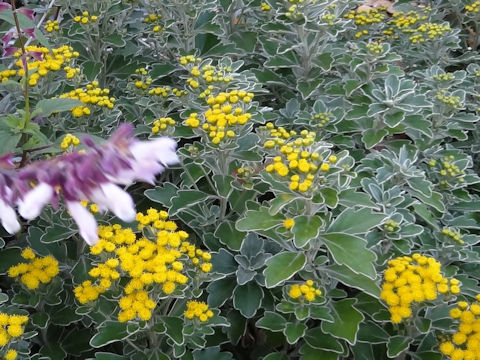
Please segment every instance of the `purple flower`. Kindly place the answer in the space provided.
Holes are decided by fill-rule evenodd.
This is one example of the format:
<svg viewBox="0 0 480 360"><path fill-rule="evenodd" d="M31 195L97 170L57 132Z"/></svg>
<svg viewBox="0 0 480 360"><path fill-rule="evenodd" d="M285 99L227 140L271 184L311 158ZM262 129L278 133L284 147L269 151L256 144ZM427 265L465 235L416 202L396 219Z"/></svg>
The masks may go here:
<svg viewBox="0 0 480 360"><path fill-rule="evenodd" d="M0 12L7 10L11 8L10 4L4 2L0 2Z"/></svg>
<svg viewBox="0 0 480 360"><path fill-rule="evenodd" d="M163 138L152 141L139 141L134 138L131 125L121 125L108 141L98 147L89 138L83 141L92 148L85 154L74 152L46 161L38 161L17 171L11 169L11 155L0 156L0 221L9 234L18 231L20 227L12 206L17 203L19 214L27 220L35 219L47 203L51 203L57 208L60 194L65 200L67 209L78 226L80 234L90 246L97 242L97 227L95 219L80 203L81 200L90 200L98 204L100 211L110 210L120 219L128 222L134 220L136 213L133 201L129 194L116 184L129 185L137 179L153 183L156 175L163 171L167 165L178 163L178 158L175 152L176 144L172 139ZM38 184L32 188L31 183Z"/></svg>
<svg viewBox="0 0 480 360"><path fill-rule="evenodd" d="M22 8L18 8L17 11L18 11L24 15L28 18L33 21L34 19L34 10L23 7Z"/></svg>

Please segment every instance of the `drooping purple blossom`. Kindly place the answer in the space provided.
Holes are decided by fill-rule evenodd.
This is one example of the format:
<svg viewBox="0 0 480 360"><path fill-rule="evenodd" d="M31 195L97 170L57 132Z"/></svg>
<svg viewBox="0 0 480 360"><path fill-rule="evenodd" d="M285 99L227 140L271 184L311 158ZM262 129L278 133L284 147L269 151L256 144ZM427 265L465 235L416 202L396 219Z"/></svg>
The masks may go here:
<svg viewBox="0 0 480 360"><path fill-rule="evenodd" d="M133 221L136 213L133 201L129 194L116 184L128 185L137 180L153 183L155 176L164 170L167 165L178 163L178 158L175 152L176 144L174 140L167 138L162 138L151 141L139 141L134 138L132 125L124 124L111 136L110 140L98 146L88 139L83 142L91 147L87 153L74 152L49 160L36 162L24 168L17 170L11 169L11 159L7 156L0 156L0 222L9 233L16 233L20 228L13 208L18 205L19 214L27 220L35 219L48 202L58 207L59 196L65 200L66 207L79 227L80 234L90 246L97 242L97 227L95 219L79 202L83 200L90 200L98 204L100 211L110 210L123 221Z"/></svg>

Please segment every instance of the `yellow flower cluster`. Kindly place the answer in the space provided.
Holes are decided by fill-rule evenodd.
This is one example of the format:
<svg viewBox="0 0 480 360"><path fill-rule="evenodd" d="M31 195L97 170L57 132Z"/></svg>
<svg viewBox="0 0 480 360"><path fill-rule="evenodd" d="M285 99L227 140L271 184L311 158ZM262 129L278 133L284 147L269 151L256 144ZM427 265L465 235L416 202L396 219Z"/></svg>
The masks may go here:
<svg viewBox="0 0 480 360"><path fill-rule="evenodd" d="M322 112L324 113L319 113L315 114L312 116L312 120L317 121L317 127L322 128L329 122L333 119L333 114L331 113Z"/></svg>
<svg viewBox="0 0 480 360"><path fill-rule="evenodd" d="M78 146L80 143L80 139L75 136L69 133L70 134L66 134L61 143L61 148L65 150L71 145L74 146Z"/></svg>
<svg viewBox="0 0 480 360"><path fill-rule="evenodd" d="M273 164L266 165L266 171L270 173L274 172L281 177L285 177L291 174L289 186L292 191L307 192L314 185L316 177L320 177L329 172L331 165L337 163L337 157L334 155L329 156L328 161L325 162L323 158L319 153L309 151L311 145L315 142L316 134L305 130L301 131L300 136L295 138L297 132L293 131L288 132L283 127L275 128L272 123L267 123L265 128L270 131L270 135L274 139L267 140L264 144L265 149L275 149L277 154L273 159Z"/></svg>
<svg viewBox="0 0 480 360"><path fill-rule="evenodd" d="M60 28L58 20L47 20L47 22L44 28L47 32L51 33L51 32L60 30Z"/></svg>
<svg viewBox="0 0 480 360"><path fill-rule="evenodd" d="M426 38L425 38L424 34L427 35L428 39L434 39L441 36L445 33L451 30L450 26L447 24L442 25L437 23L424 23L417 27L414 31L421 33L410 36L410 41L413 43L424 42Z"/></svg>
<svg viewBox="0 0 480 360"><path fill-rule="evenodd" d="M17 351L13 349L10 349L5 353L4 358L6 360L14 360L16 359L18 355Z"/></svg>
<svg viewBox="0 0 480 360"><path fill-rule="evenodd" d="M195 58L195 56L193 55L188 55L180 57L179 61L181 65L186 65L190 63L192 63L192 64L197 62L201 62L201 58Z"/></svg>
<svg viewBox="0 0 480 360"><path fill-rule="evenodd" d="M98 82L96 81L91 82L93 83L87 84L85 88L78 88L71 91L63 94L58 97L62 98L66 98L75 99L79 100L86 105L95 105L99 107L105 107L103 108L113 109L116 99L113 97L109 97L110 89L102 89L98 87ZM80 117L84 115L88 115L91 113L91 109L87 106L79 106L72 109L71 111L74 117Z"/></svg>
<svg viewBox="0 0 480 360"><path fill-rule="evenodd" d="M74 294L78 301L82 304L92 301L96 300L99 296L101 294L107 290L97 285L93 285L90 280L86 280L80 285L74 288Z"/></svg>
<svg viewBox="0 0 480 360"><path fill-rule="evenodd" d="M368 25L376 23L380 23L386 16L384 12L385 8L381 7L377 9L361 10L350 10L350 12L344 15L344 18L354 20L356 25Z"/></svg>
<svg viewBox="0 0 480 360"><path fill-rule="evenodd" d="M294 219L290 218L288 218L284 220L283 225L286 229L290 230L294 225L295 223Z"/></svg>
<svg viewBox="0 0 480 360"><path fill-rule="evenodd" d="M480 12L480 1L476 1L471 4L466 6L465 7L466 12L473 12L477 13Z"/></svg>
<svg viewBox="0 0 480 360"><path fill-rule="evenodd" d="M152 129L152 133L156 134L157 133L161 131L165 131L170 127L174 127L176 123L172 118L168 117L163 117L158 119L154 120Z"/></svg>
<svg viewBox="0 0 480 360"><path fill-rule="evenodd" d="M191 301L187 302L187 308L185 312L184 313L185 318L190 319L198 318L201 322L206 322L211 318L215 315L214 314L212 310L210 310L207 304L203 302L194 301Z"/></svg>
<svg viewBox="0 0 480 360"><path fill-rule="evenodd" d="M457 294L460 292L459 286L459 281L455 279L448 280L440 274L441 267L440 263L433 258L414 253L411 257L407 256L399 257L388 262L388 268L384 274L384 282L382 286L381 297L388 305L392 323L399 323L404 319L410 317L412 313L411 306L413 302L431 301L436 299L439 293L444 294L448 293Z"/></svg>
<svg viewBox="0 0 480 360"><path fill-rule="evenodd" d="M328 14L325 14L320 18L324 21L330 26L333 26L334 24L333 20L335 19L335 15L330 13L326 13Z"/></svg>
<svg viewBox="0 0 480 360"><path fill-rule="evenodd" d="M99 242L90 248L90 252L95 255L106 254L101 256L108 259L90 270L89 275L96 280L94 285L90 280L75 288L75 295L80 303L96 300L100 294L106 291L111 286L113 281L119 279L121 273L131 279L124 287L125 296L119 300L120 311L118 317L119 321L129 321L137 317L143 320L148 320L156 304L149 296L148 291L158 285L165 296L174 292L177 286L187 284L188 278L185 274L185 265L191 264L200 271L205 273L211 271L212 265L209 261L212 257L209 253L197 248L186 240L188 236L187 232L177 230L177 225L172 221L168 221L168 214L164 211L149 209L146 214L138 213L136 217L140 230L147 228L149 233L156 237L156 241L152 241L144 237L138 238L131 229L123 229L120 225L104 226L99 227Z"/></svg>
<svg viewBox="0 0 480 360"><path fill-rule="evenodd" d="M185 90L181 90L176 88L171 88L167 86L168 87L159 87L153 88L148 91L148 94L154 96L160 96L164 98L168 97L171 93L176 96L180 97L185 95L189 93Z"/></svg>
<svg viewBox="0 0 480 360"><path fill-rule="evenodd" d="M382 44L378 42L367 43L366 47L369 51L375 54L380 54L383 52L383 48L384 49Z"/></svg>
<svg viewBox="0 0 480 360"><path fill-rule="evenodd" d="M295 284L290 287L288 295L293 299L298 299L301 301L314 301L318 297L322 295L321 290L315 287L313 280L308 280L303 284Z"/></svg>
<svg viewBox="0 0 480 360"><path fill-rule="evenodd" d="M147 14L149 15L144 18L143 22L147 24L153 23L157 23L162 17L162 15L160 14L155 14L151 13L153 14Z"/></svg>
<svg viewBox="0 0 480 360"><path fill-rule="evenodd" d="M16 75L17 71L18 70L7 70L9 69L1 71L0 72L0 80L2 83L8 81L9 79L10 78Z"/></svg>
<svg viewBox="0 0 480 360"><path fill-rule="evenodd" d="M79 52L73 51L73 47L63 46L50 50L44 47L40 47L31 45L26 47L26 51L41 54L42 59L38 60L31 57L27 57L27 67L29 71L29 86L35 86L40 78L45 76L52 71L57 71L61 69L65 70L67 78L71 78L80 71L78 68L72 68L68 66L73 60L79 56ZM18 59L15 63L15 65L19 70L7 70L0 72L1 81L5 81L16 75L21 77L25 75L22 60ZM17 58L20 58L22 53L20 49L13 55Z"/></svg>
<svg viewBox="0 0 480 360"><path fill-rule="evenodd" d="M261 5L260 9L262 10L260 11L265 11L263 12L269 11L271 10L271 6L267 3L266 2L262 2Z"/></svg>
<svg viewBox="0 0 480 360"><path fill-rule="evenodd" d="M453 73L447 72L449 73L444 73L436 75L435 74L432 78L435 80L444 82L453 80L454 78L454 77Z"/></svg>
<svg viewBox="0 0 480 360"><path fill-rule="evenodd" d="M442 230L442 234L447 236L453 240L461 245L465 244L464 243L464 241L462 239L461 233L458 231L454 231L450 229L446 228L443 228Z"/></svg>
<svg viewBox="0 0 480 360"><path fill-rule="evenodd" d="M428 16L422 15L415 11L410 11L406 13L401 11L392 14L392 19L387 24L392 25L396 28L400 30L407 30L407 32L411 31L411 26L416 24L417 22L427 20Z"/></svg>
<svg viewBox="0 0 480 360"><path fill-rule="evenodd" d="M91 205L90 203L89 210L94 214L99 212L99 208L97 204L93 203ZM89 201L87 200L83 200L79 202L85 207L87 207L89 203Z"/></svg>
<svg viewBox="0 0 480 360"><path fill-rule="evenodd" d="M187 79L187 83L194 89L198 88L201 85L199 80L203 79L207 84L214 83L228 83L232 81L233 77L228 75L232 70L232 68L228 66L215 66L207 64L201 67L197 65L193 66L190 70L190 74L192 77ZM200 94L198 98L204 98L211 94L211 90L213 90L213 86L209 85L207 89Z"/></svg>
<svg viewBox="0 0 480 360"><path fill-rule="evenodd" d="M451 341L445 341L440 344L440 352L448 357L452 360L480 360L480 293L476 297L476 302L469 304L467 302L463 301L458 302L456 307L450 310L449 314L451 318L457 320L459 323L457 332L453 334Z"/></svg>
<svg viewBox="0 0 480 360"><path fill-rule="evenodd" d="M136 88L146 90L152 82L152 80L151 78L147 78L145 81L145 82L141 80L136 80L134 83L134 84Z"/></svg>
<svg viewBox="0 0 480 360"><path fill-rule="evenodd" d="M252 115L244 110L252 100L255 94L244 91L233 90L227 93L222 92L215 96L208 97L207 102L209 108L205 113L200 116L196 113L191 113L185 121L185 125L195 129L200 127L208 136L213 144L217 145L221 142L235 137L237 128L246 124L250 120Z"/></svg>
<svg viewBox="0 0 480 360"><path fill-rule="evenodd" d="M444 89L437 92L436 98L442 102L448 105L454 109L457 109L462 107L461 98L457 96L449 95L445 95L446 91Z"/></svg>
<svg viewBox="0 0 480 360"><path fill-rule="evenodd" d="M393 232L397 230L399 226L399 223L393 220L389 219L384 223L384 228L386 231Z"/></svg>
<svg viewBox="0 0 480 360"><path fill-rule="evenodd" d="M41 282L44 284L50 282L52 278L56 276L59 272L59 266L57 261L53 256L39 257L37 258L35 254L31 248L27 248L22 251L21 256L26 260L30 261L27 263L20 263L9 268L8 272L8 276L13 278L20 277L20 281L31 290L38 288Z"/></svg>
<svg viewBox="0 0 480 360"><path fill-rule="evenodd" d="M13 338L17 338L21 336L24 331L22 327L28 320L28 317L24 315L11 315L4 313L0 313L0 347L7 345Z"/></svg>
<svg viewBox="0 0 480 360"><path fill-rule="evenodd" d="M83 11L82 14L82 16L76 16L73 18L74 22L84 24L88 24L92 22L94 22L98 20L98 16L95 15L89 16L89 12L87 11Z"/></svg>
<svg viewBox="0 0 480 360"><path fill-rule="evenodd" d="M133 320L136 316L142 320L147 321L151 318L152 314L152 310L156 308L156 303L150 298L147 291L143 290L139 290L131 293L121 298L119 302L119 306L122 311L118 314L118 320L121 322L125 322L131 320Z"/></svg>
<svg viewBox="0 0 480 360"><path fill-rule="evenodd" d="M448 180L453 180L456 182L462 183L465 181L463 176L465 175L465 171L461 170L458 166L451 162L456 158L452 155L449 156L445 156L440 164L440 166L437 170L439 175L443 178L440 182L440 184L446 187L450 185ZM435 167L438 163L436 159L432 159L427 163L431 167Z"/></svg>

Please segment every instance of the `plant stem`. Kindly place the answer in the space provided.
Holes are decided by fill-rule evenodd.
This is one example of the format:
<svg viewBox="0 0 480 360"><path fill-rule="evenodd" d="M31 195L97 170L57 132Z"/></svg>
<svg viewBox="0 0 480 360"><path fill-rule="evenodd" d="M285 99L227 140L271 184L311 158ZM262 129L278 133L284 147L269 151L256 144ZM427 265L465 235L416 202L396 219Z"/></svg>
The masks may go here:
<svg viewBox="0 0 480 360"><path fill-rule="evenodd" d="M30 120L29 88L29 77L27 59L24 43L22 38L22 34L19 22L16 11L15 2L14 0L10 1L13 11L13 15L18 36L18 40L21 48L22 54L22 64L24 71L24 86L25 112L25 116L24 120L23 129L26 129L29 124ZM24 166L27 160L27 152L23 149L22 158L20 163L20 167ZM28 140L28 134L24 132L22 135L21 142L22 146L25 145Z"/></svg>

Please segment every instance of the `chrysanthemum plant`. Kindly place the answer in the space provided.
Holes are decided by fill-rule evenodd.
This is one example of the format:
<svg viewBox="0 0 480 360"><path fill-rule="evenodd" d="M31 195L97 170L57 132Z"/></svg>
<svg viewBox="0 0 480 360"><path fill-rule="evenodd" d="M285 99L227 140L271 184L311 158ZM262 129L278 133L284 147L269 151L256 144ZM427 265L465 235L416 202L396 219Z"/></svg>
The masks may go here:
<svg viewBox="0 0 480 360"><path fill-rule="evenodd" d="M0 356L6 359L263 359L268 360L309 359L480 359L479 238L480 67L477 63L480 43L480 2L468 0L432 1L217 0L200 1L86 0L37 1L22 7L15 1L0 3L0 31L3 55L0 65L0 268Z"/></svg>

